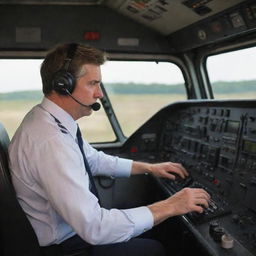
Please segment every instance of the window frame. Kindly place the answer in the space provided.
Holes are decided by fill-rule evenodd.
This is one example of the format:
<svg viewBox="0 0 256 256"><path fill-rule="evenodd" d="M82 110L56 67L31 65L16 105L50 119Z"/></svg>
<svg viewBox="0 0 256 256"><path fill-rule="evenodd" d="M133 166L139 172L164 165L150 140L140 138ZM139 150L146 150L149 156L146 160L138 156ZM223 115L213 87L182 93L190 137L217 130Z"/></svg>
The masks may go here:
<svg viewBox="0 0 256 256"><path fill-rule="evenodd" d="M210 47L206 47L199 52L199 53L196 57L196 63L199 68L200 77L202 82L201 86L205 93L205 94L209 96L206 98L212 99L219 100L214 98L214 95L207 67L207 59L212 56L220 54L223 54L231 52L245 49L253 47L256 47L256 39L254 39L246 41L246 38L244 42L243 39L241 42L237 41L232 44L218 44L213 47L209 48Z"/></svg>

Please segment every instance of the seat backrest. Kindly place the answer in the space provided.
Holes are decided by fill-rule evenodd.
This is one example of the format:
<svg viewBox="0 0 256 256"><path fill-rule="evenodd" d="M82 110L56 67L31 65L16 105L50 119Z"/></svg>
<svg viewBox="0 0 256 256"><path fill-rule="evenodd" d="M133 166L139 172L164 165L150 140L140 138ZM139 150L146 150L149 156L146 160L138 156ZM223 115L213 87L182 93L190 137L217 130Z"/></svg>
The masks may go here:
<svg viewBox="0 0 256 256"><path fill-rule="evenodd" d="M0 122L0 255L5 256L40 256L40 249L37 238L33 229L30 223L17 200L14 188L13 188L10 176L8 160L8 152L9 138L7 133L5 129Z"/></svg>

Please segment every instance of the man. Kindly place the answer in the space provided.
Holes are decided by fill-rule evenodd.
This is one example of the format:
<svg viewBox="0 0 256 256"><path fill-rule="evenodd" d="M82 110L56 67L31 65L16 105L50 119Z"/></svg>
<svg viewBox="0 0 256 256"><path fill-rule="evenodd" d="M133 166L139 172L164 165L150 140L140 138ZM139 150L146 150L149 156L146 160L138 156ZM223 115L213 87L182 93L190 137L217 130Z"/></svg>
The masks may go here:
<svg viewBox="0 0 256 256"><path fill-rule="evenodd" d="M164 255L161 246L152 240L134 238L172 216L181 215L193 211L202 212L204 207L208 207L209 196L205 190L186 188L167 199L147 206L123 210L113 209L108 210L101 207L99 203L95 186L91 175L119 176L128 177L135 174L150 173L158 177L175 178L174 173L184 179L189 173L179 164L170 162L154 164L138 162L107 155L92 148L86 141L82 139L80 131L75 121L84 116L88 116L98 108L96 101L104 96L100 87L101 79L101 73L100 66L105 62L105 56L101 51L89 46L70 44L65 44L57 47L48 53L41 67L41 73L44 97L42 103L34 107L25 117L12 140L9 149L13 183L20 203L35 231L43 252L54 246L61 250L64 255L72 251L83 249L93 255L142 255L141 250L146 255Z"/></svg>

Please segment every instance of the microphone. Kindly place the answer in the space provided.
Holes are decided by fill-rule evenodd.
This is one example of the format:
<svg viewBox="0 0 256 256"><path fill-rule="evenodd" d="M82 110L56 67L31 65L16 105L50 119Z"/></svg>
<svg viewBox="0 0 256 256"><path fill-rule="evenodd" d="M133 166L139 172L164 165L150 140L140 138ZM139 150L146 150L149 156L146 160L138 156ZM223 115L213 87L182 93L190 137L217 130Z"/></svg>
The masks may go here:
<svg viewBox="0 0 256 256"><path fill-rule="evenodd" d="M94 111L98 111L101 107L101 105L97 102L93 103L92 105L88 105L84 104L71 95L71 94L66 88L65 90L70 97L79 104L85 107L89 107Z"/></svg>

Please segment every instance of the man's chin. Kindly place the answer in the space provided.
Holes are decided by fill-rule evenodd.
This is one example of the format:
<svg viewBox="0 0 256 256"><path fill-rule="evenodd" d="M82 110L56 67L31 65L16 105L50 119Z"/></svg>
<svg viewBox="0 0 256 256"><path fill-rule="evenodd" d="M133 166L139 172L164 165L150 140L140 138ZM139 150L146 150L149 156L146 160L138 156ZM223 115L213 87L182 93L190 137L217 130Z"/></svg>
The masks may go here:
<svg viewBox="0 0 256 256"><path fill-rule="evenodd" d="M84 116L90 116L92 114L93 110L89 107L84 111Z"/></svg>

